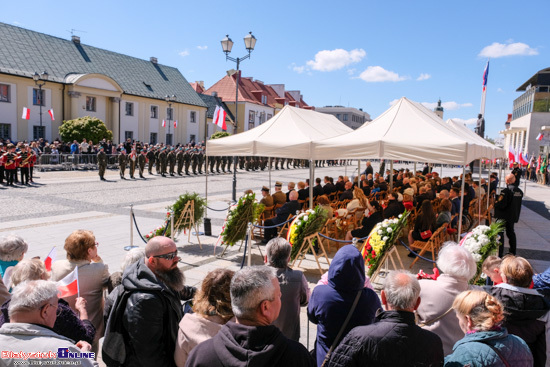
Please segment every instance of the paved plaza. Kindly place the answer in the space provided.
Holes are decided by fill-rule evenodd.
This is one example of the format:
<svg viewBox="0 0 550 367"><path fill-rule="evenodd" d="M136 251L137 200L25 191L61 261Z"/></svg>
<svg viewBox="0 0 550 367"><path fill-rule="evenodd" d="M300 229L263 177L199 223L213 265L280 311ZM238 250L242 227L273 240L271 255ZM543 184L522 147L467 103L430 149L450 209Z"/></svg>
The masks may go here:
<svg viewBox="0 0 550 367"><path fill-rule="evenodd" d="M186 191L205 196L206 181L205 176L180 176L164 178L158 175L145 175L146 179L121 180L117 170L107 170L107 182L100 182L96 171L35 172L35 185L28 187L17 186L13 188L0 187L0 204L5 209L0 221L0 235L12 233L22 236L30 245L26 258L36 256L45 257L54 245L57 250L57 259L65 258L64 239L75 229L87 229L93 231L99 243L99 254L112 272L118 270L125 253L124 247L130 244L131 230L134 245L145 246L130 219L130 207L133 206L139 230L144 234L162 224L166 215L166 208ZM528 182L520 222L515 226L518 239L518 255L526 257L539 273L550 266L549 227L550 188ZM215 246L227 211L207 211L212 224L212 236L200 236L201 248L195 235L180 234L176 240L181 256L181 267L185 272L187 285L198 286L208 271L222 267L237 270L240 266L243 255L237 246L228 249L223 258L217 257L224 249ZM208 206L214 209L226 209L231 198L232 174L215 174L208 176ZM237 192L239 197L245 189L253 189L259 198L262 185L270 186L268 170L255 172L240 171L237 175ZM303 181L310 176L307 168L271 171L271 188L276 180L284 182L284 192L288 181ZM316 168L315 177L357 175L357 162L349 166ZM301 264L312 290L320 277L320 273L313 258L308 258ZM252 264L257 265L264 263L258 248L253 246ZM304 310L302 316L302 343L307 344L307 321ZM419 261L412 270L416 272L421 268L429 272L432 266L428 262ZM443 168L442 175L457 175L462 172L460 168ZM406 255L406 250L400 246L399 252L407 268L411 261ZM315 332L314 325L310 325L309 349L313 347ZM324 269L328 269L328 264L320 262ZM396 163L395 168L407 167ZM336 250L332 247L331 259ZM265 253L263 245L260 250Z"/></svg>

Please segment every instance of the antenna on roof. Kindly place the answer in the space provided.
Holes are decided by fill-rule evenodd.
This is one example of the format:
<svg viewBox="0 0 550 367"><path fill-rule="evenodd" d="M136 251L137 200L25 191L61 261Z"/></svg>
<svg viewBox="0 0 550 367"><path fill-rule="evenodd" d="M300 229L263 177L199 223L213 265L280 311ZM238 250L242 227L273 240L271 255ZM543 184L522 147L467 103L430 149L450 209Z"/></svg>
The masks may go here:
<svg viewBox="0 0 550 367"><path fill-rule="evenodd" d="M70 29L72 30L66 30L66 31L71 33L71 37L72 35L73 37L75 32L87 33L86 31L74 29Z"/></svg>

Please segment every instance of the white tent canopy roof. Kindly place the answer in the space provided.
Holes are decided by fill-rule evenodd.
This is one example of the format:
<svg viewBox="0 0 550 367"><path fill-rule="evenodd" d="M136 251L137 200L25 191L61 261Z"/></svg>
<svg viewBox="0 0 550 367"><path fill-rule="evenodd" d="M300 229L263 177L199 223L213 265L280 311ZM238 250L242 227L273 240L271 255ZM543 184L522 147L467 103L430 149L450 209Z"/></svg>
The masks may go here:
<svg viewBox="0 0 550 367"><path fill-rule="evenodd" d="M468 128L463 124L453 120L454 119L448 119L446 122L449 126L459 134L472 141L481 144L485 147L483 158L491 159L502 158L506 158L506 151L503 149L498 147L484 139Z"/></svg>
<svg viewBox="0 0 550 367"><path fill-rule="evenodd" d="M278 114L259 126L248 131L220 139L208 140L206 144L206 154L210 156L257 156L310 159L313 154L313 142L349 133L353 130L331 115L293 107L285 106Z"/></svg>
<svg viewBox="0 0 550 367"><path fill-rule="evenodd" d="M485 148L479 143L475 143L458 134L433 112L422 105L402 97L399 101L369 124L347 134L321 141L315 143L314 158L318 160L342 158L353 159L376 158L463 165L483 156Z"/></svg>

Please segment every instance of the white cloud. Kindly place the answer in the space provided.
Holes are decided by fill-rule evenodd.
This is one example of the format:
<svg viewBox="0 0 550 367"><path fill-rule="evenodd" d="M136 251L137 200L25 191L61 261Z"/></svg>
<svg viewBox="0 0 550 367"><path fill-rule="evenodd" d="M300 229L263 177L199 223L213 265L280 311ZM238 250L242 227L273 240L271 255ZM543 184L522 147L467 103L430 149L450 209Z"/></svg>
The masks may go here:
<svg viewBox="0 0 550 367"><path fill-rule="evenodd" d="M538 51L535 49L524 43L519 42L504 44L496 42L488 46L484 47L481 51L478 56L483 57L493 58L497 58L509 56L521 56L519 55L527 56L538 55Z"/></svg>
<svg viewBox="0 0 550 367"><path fill-rule="evenodd" d="M13 21L12 24L18 26L24 25L23 24L17 21Z"/></svg>
<svg viewBox="0 0 550 367"><path fill-rule="evenodd" d="M289 64L289 69L290 69L299 74L301 74L305 72L306 71L306 67L304 66L299 66L294 63L293 62L290 66Z"/></svg>
<svg viewBox="0 0 550 367"><path fill-rule="evenodd" d="M348 69L347 71L348 75L353 76L355 74L356 70L355 68L351 68L353 69Z"/></svg>
<svg viewBox="0 0 550 367"><path fill-rule="evenodd" d="M306 63L311 69L321 71L332 71L341 69L349 65L361 61L366 56L366 52L362 49L356 49L349 51L342 49L336 49L334 50L327 50L319 51L315 56L315 60L310 60Z"/></svg>
<svg viewBox="0 0 550 367"><path fill-rule="evenodd" d="M197 49L202 50L207 50L208 46L206 45L202 46L201 45L197 46Z"/></svg>
<svg viewBox="0 0 550 367"><path fill-rule="evenodd" d="M419 77L415 80L420 81L426 80L431 78L431 75L426 73L421 73Z"/></svg>
<svg viewBox="0 0 550 367"><path fill-rule="evenodd" d="M179 52L179 54L181 57L185 57L189 55L190 54L188 50L186 48L186 50Z"/></svg>
<svg viewBox="0 0 550 367"><path fill-rule="evenodd" d="M401 76L394 72L386 70L380 66L370 66L360 74L359 78L367 82L383 82L390 81L395 82L405 80L409 78Z"/></svg>
<svg viewBox="0 0 550 367"><path fill-rule="evenodd" d="M472 103L465 103L461 104L453 101L448 101L450 102L442 102L442 107L446 110L457 110L463 108L472 107ZM437 102L422 102L421 104L428 108L432 110L437 106Z"/></svg>
<svg viewBox="0 0 550 367"><path fill-rule="evenodd" d="M497 91L497 92L504 93L504 90L502 88L498 88Z"/></svg>
<svg viewBox="0 0 550 367"><path fill-rule="evenodd" d="M472 125L477 124L477 118L464 119L458 118L452 118L452 120L458 123L461 123L465 125Z"/></svg>

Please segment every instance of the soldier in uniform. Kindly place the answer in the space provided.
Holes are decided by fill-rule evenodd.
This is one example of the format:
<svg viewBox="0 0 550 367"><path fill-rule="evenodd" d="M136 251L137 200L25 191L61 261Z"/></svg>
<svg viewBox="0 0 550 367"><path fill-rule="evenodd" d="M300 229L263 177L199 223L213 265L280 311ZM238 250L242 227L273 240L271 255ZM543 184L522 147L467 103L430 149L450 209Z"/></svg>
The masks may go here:
<svg viewBox="0 0 550 367"><path fill-rule="evenodd" d="M104 176L107 165L107 158L106 154L104 150L104 147L100 146L99 151L97 154L97 159L99 171L99 174L100 180L105 180Z"/></svg>
<svg viewBox="0 0 550 367"><path fill-rule="evenodd" d="M220 173L220 166L222 161L221 156L217 156L215 157L216 165L216 172L219 173Z"/></svg>
<svg viewBox="0 0 550 367"><path fill-rule="evenodd" d="M157 175L160 174L161 174L160 159L160 152L162 148L161 149L160 147L155 150L155 161L154 159L155 168Z"/></svg>
<svg viewBox="0 0 550 367"><path fill-rule="evenodd" d="M148 173L151 175L153 175L152 171L155 161L155 151L153 147L151 147L147 153L148 167Z"/></svg>
<svg viewBox="0 0 550 367"><path fill-rule="evenodd" d="M227 170L230 174L232 172L231 170L231 166L233 162L234 158L235 157L228 156L227 159Z"/></svg>
<svg viewBox="0 0 550 367"><path fill-rule="evenodd" d="M164 177L166 177L167 167L168 159L166 151L166 148L161 148L161 152L159 154L159 158L161 175Z"/></svg>
<svg viewBox="0 0 550 367"><path fill-rule="evenodd" d="M146 150L144 149L143 148L138 156L138 162L139 172L140 178L144 178L143 173L144 173L145 165L147 161Z"/></svg>
<svg viewBox="0 0 550 367"><path fill-rule="evenodd" d="M227 158L226 156L222 156L221 159L221 164L222 172L225 173L226 173Z"/></svg>
<svg viewBox="0 0 550 367"><path fill-rule="evenodd" d="M202 146L198 148L198 168L199 174L202 174L202 169L204 162L204 153L203 148ZM206 167L205 170L207 169Z"/></svg>
<svg viewBox="0 0 550 367"><path fill-rule="evenodd" d="M15 152L15 146L10 143L7 147L7 153L2 154L2 159L5 169L6 180L8 186L14 186L14 180L16 175L17 169L17 164L20 158Z"/></svg>
<svg viewBox="0 0 550 367"><path fill-rule="evenodd" d="M243 170L245 167L245 159L247 159L243 156L239 157L239 169Z"/></svg>
<svg viewBox="0 0 550 367"><path fill-rule="evenodd" d="M174 148L172 147L169 152L167 156L169 166L169 170L170 176L174 176L175 167L176 161L176 155L174 151Z"/></svg>
<svg viewBox="0 0 550 367"><path fill-rule="evenodd" d="M28 152L27 148L30 146L26 145L24 146L20 155L20 160L19 164L21 175L21 184L24 185L28 185L29 183L30 158L31 159L32 159L32 155Z"/></svg>
<svg viewBox="0 0 550 367"><path fill-rule="evenodd" d="M125 171L128 158L126 154L125 155L125 150L126 149L122 148L118 157L119 168L120 174L121 179L125 179Z"/></svg>
<svg viewBox="0 0 550 367"><path fill-rule="evenodd" d="M186 175L189 175L189 168L191 161L191 153L189 148L187 147L186 146L184 153L184 159L185 171Z"/></svg>
<svg viewBox="0 0 550 367"><path fill-rule="evenodd" d="M132 179L136 178L134 177L137 160L137 154L135 148L133 148L128 158L129 168L131 180Z"/></svg>
<svg viewBox="0 0 550 367"><path fill-rule="evenodd" d="M196 148L193 148L191 154L192 170L194 175L197 175L197 167L199 160L198 153Z"/></svg>
<svg viewBox="0 0 550 367"><path fill-rule="evenodd" d="M213 175L214 171L214 167L216 162L216 156L210 156L209 159L210 171Z"/></svg>
<svg viewBox="0 0 550 367"><path fill-rule="evenodd" d="M184 163L184 153L182 147L180 146L177 150L176 156L177 170L177 174L181 176L182 174L183 167Z"/></svg>

